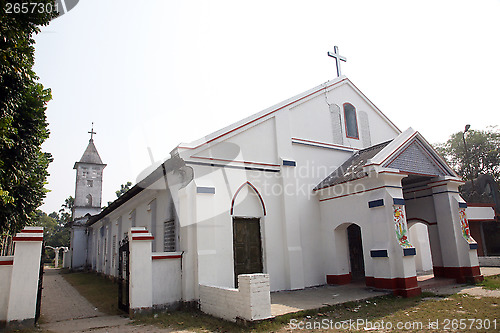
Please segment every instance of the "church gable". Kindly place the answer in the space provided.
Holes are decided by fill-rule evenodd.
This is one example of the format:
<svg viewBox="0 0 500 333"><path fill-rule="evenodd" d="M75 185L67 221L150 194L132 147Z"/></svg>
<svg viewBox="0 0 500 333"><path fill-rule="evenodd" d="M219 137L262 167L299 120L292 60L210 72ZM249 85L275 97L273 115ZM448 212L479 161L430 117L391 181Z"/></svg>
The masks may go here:
<svg viewBox="0 0 500 333"><path fill-rule="evenodd" d="M378 165L389 168L397 169L404 173L425 175L432 176L447 176L458 177L454 171L448 166L444 160L422 136L419 132L409 128L395 139L370 160L370 164Z"/></svg>
<svg viewBox="0 0 500 333"><path fill-rule="evenodd" d="M348 78L343 76L313 88L262 111L193 142L180 144L177 148L181 151L189 150L199 152L206 149L206 145L224 141L231 137L257 126L283 112L287 113L287 127L292 139L307 140L321 143L339 145L358 149L362 149L392 139L400 133L399 129L365 96L351 82Z"/></svg>
<svg viewBox="0 0 500 333"><path fill-rule="evenodd" d="M450 176L450 174L431 154L418 140L415 140L405 147L403 151L398 154L388 161L384 166L387 167L397 169L403 172L433 176Z"/></svg>
<svg viewBox="0 0 500 333"><path fill-rule="evenodd" d="M393 124L346 78L333 84L329 82L312 94L290 107L291 134L294 139L305 140L361 149L389 140L400 134L399 129Z"/></svg>

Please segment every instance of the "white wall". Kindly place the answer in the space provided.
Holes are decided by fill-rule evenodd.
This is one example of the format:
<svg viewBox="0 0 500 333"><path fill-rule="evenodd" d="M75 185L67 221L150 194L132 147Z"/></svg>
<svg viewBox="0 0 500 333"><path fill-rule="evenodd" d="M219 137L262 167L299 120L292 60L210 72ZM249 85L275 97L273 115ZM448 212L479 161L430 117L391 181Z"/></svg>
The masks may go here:
<svg viewBox="0 0 500 333"><path fill-rule="evenodd" d="M135 217L135 227L144 227L155 232L155 238L153 252L163 252L164 222L175 217L175 210L172 209L171 198L169 192L165 189L164 180L162 178L149 188L145 189L133 198L100 220L91 225L89 229L91 230L89 243L88 260L94 270L113 276L118 276L118 256L119 244L128 230L132 227L133 220ZM104 226L105 230L104 235L101 235L100 228ZM156 217L155 221L152 220L154 209ZM103 247L106 241L106 249Z"/></svg>
<svg viewBox="0 0 500 333"><path fill-rule="evenodd" d="M238 289L212 286L200 285L200 307L202 312L231 321L235 321L241 319L249 321L253 321L271 318L271 306L269 280L268 274L245 274L238 277Z"/></svg>
<svg viewBox="0 0 500 333"><path fill-rule="evenodd" d="M87 251L87 236L85 231L85 227L81 226L73 226L71 230L71 248L72 258L71 269L77 269L82 268L86 265Z"/></svg>
<svg viewBox="0 0 500 333"><path fill-rule="evenodd" d="M9 296L11 283L12 267L13 256L2 256L0 259L0 322L7 320L7 312L9 300Z"/></svg>
<svg viewBox="0 0 500 333"><path fill-rule="evenodd" d="M176 307L182 300L181 266L182 252L174 252L152 253L152 249L151 245L153 238L151 234L143 227L133 227L129 229L130 270L129 291L130 310L132 314L155 307L160 308L171 308Z"/></svg>
<svg viewBox="0 0 500 333"><path fill-rule="evenodd" d="M421 223L415 223L409 227L409 238L411 243L416 249L415 263L417 272L423 272L432 270L433 267L430 244L427 226Z"/></svg>
<svg viewBox="0 0 500 333"><path fill-rule="evenodd" d="M181 252L157 252L153 254L152 263L153 306L175 306L182 298L181 266Z"/></svg>
<svg viewBox="0 0 500 333"><path fill-rule="evenodd" d="M32 326L34 323L40 266L43 237L43 228L39 227L26 227L13 238L15 245L14 256L0 257L0 326L16 324L17 325Z"/></svg>
<svg viewBox="0 0 500 333"><path fill-rule="evenodd" d="M470 205L467 206L466 212L468 220L486 220L495 221L495 212L493 207L477 207Z"/></svg>

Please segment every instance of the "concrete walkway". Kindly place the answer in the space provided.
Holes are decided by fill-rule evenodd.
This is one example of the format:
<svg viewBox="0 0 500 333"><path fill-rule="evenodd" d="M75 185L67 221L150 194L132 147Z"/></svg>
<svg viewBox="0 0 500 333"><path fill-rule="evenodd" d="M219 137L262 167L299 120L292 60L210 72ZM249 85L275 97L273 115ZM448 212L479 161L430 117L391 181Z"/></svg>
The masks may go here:
<svg viewBox="0 0 500 333"><path fill-rule="evenodd" d="M271 293L271 311L272 315L277 316L289 313L298 312L303 310L318 309L322 307L352 301L362 300L393 293L389 291L374 290L365 286L364 282L358 282L345 285L323 286L308 288L301 290L275 292ZM484 296L498 297L500 291L488 291L482 288L469 285L456 284L454 279L435 279L431 274L419 277L419 285L423 290L430 291L440 294L467 293L474 294L480 293ZM483 276L487 276L500 274L500 267L481 267L481 272Z"/></svg>
<svg viewBox="0 0 500 333"><path fill-rule="evenodd" d="M42 329L57 333L80 332L98 328L104 328L115 327L130 323L130 319L125 317L117 316L109 316L101 312L90 303L60 275L58 269L45 268L43 284L40 326Z"/></svg>
<svg viewBox="0 0 500 333"><path fill-rule="evenodd" d="M328 285L303 289L303 290L275 292L271 293L271 312L273 316L278 316L283 314L296 312L304 310L317 309L326 306L354 301L367 299L392 293L388 291L377 291L366 287L363 281L359 283L353 283L345 285Z"/></svg>
<svg viewBox="0 0 500 333"><path fill-rule="evenodd" d="M42 322L49 323L82 318L91 318L105 315L96 308L82 296L59 274L59 270L51 268L45 268L43 280L43 285L41 309L41 318Z"/></svg>

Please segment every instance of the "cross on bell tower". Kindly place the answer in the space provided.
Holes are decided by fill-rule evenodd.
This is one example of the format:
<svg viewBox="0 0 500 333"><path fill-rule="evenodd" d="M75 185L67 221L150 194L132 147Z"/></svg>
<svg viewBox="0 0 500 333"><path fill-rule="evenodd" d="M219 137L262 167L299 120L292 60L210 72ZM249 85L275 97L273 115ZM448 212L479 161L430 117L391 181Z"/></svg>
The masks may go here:
<svg viewBox="0 0 500 333"><path fill-rule="evenodd" d="M97 133L93 131L93 124L94 124L92 121L92 126L91 131L87 132L90 134L91 134L91 136L90 140L93 141L93 135Z"/></svg>
<svg viewBox="0 0 500 333"><path fill-rule="evenodd" d="M346 58L340 55L338 51L338 46L334 46L334 52L327 52L328 56L335 58L336 62L337 71L337 75L339 78L341 74L340 61L342 61L346 62Z"/></svg>
<svg viewBox="0 0 500 333"><path fill-rule="evenodd" d="M102 192L103 170L106 166L102 161L93 141L93 135L97 133L93 129L93 122L91 130L88 132L91 136L87 147L79 161L74 164L74 168L76 171L76 179L75 196L73 210L73 219L77 219L87 215L87 214L94 215L100 213L102 204Z"/></svg>

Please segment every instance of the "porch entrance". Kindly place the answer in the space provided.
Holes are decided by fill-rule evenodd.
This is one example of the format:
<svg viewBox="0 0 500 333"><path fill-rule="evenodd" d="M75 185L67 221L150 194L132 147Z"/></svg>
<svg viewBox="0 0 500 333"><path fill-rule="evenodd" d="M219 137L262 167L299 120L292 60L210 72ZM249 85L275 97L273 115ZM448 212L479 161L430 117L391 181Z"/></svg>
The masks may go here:
<svg viewBox="0 0 500 333"><path fill-rule="evenodd" d="M361 234L361 228L355 224L351 224L347 229L347 234L349 250L349 254L351 271L352 281L361 280L365 277L364 261L362 241Z"/></svg>
<svg viewBox="0 0 500 333"><path fill-rule="evenodd" d="M238 275L242 274L263 273L262 254L260 224L260 219L256 218L233 218L233 241L235 286L237 289L238 283Z"/></svg>

